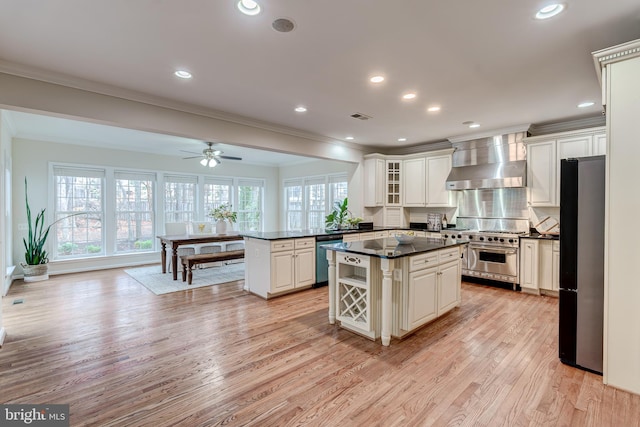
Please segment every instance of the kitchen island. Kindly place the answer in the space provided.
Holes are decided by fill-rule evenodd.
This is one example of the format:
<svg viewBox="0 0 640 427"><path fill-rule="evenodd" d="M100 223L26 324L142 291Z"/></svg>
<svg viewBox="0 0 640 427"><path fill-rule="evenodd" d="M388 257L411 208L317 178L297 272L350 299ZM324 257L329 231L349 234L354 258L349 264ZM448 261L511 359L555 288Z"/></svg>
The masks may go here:
<svg viewBox="0 0 640 427"><path fill-rule="evenodd" d="M461 248L466 242L450 239L434 239L417 237L410 244L398 244L395 238L378 239L355 242L346 242L325 246L329 263L329 323L334 324L337 320L343 328L375 340L380 337L383 345L388 346L392 337L401 338L460 305L461 270L460 266Z"/></svg>

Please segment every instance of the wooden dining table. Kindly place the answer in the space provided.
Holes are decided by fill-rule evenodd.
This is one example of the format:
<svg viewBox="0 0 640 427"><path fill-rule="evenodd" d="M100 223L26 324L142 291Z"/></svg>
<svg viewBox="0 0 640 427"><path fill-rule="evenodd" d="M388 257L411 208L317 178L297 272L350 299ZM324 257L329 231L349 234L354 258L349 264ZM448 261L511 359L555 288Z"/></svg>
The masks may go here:
<svg viewBox="0 0 640 427"><path fill-rule="evenodd" d="M166 273L166 250L169 245L172 249L171 262L173 280L177 280L178 262L178 258L177 251L180 246L187 245L233 241L243 240L243 237L237 233L228 233L226 234L195 234L173 235L167 235L157 236L161 243L162 248L161 252L162 268L162 274Z"/></svg>

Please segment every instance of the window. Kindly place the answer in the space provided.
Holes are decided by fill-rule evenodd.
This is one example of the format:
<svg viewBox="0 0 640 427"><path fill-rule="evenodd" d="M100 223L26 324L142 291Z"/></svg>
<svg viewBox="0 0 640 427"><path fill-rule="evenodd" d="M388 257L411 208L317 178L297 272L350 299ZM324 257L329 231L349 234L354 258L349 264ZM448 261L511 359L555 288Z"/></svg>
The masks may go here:
<svg viewBox="0 0 640 427"><path fill-rule="evenodd" d="M325 178L317 178L315 179L309 179L305 180L305 191L307 220L306 224L306 228L324 228L326 212L325 195Z"/></svg>
<svg viewBox="0 0 640 427"><path fill-rule="evenodd" d="M194 176L188 176L166 175L165 178L164 204L165 222L190 222L195 220L195 213L196 191L197 178Z"/></svg>
<svg viewBox="0 0 640 427"><path fill-rule="evenodd" d="M207 218L210 211L214 208L218 207L223 204L233 205L232 197L233 179L219 179L205 178L204 189L204 218Z"/></svg>
<svg viewBox="0 0 640 427"><path fill-rule="evenodd" d="M105 250L104 237L104 215L103 198L105 175L105 171L100 169L76 168L59 166L53 168L54 180L54 212L56 221L54 239L54 258L59 259L73 257L80 257L104 254Z"/></svg>
<svg viewBox="0 0 640 427"><path fill-rule="evenodd" d="M263 193L264 183L260 180L239 180L237 188L237 213L237 220L238 231L260 231L262 227Z"/></svg>
<svg viewBox="0 0 640 427"><path fill-rule="evenodd" d="M303 227L303 188L302 181L298 180L290 180L284 182L284 189L285 193L284 197L285 203L285 210L286 226L287 230L301 230Z"/></svg>
<svg viewBox="0 0 640 427"><path fill-rule="evenodd" d="M154 193L155 173L139 173L116 171L114 175L115 180L116 247L114 252L124 252L147 251L153 250L155 246L154 219Z"/></svg>
<svg viewBox="0 0 640 427"><path fill-rule="evenodd" d="M325 228L325 217L331 210L335 201L343 201L347 196L348 187L346 174L287 180L284 183L285 223L286 230L298 230L310 228Z"/></svg>

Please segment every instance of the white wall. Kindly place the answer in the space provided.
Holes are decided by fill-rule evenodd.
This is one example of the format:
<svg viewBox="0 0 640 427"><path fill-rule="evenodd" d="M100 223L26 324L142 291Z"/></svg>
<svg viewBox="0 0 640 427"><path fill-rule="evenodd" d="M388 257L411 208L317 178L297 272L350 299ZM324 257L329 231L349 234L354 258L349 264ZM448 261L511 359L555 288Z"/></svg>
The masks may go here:
<svg viewBox="0 0 640 427"><path fill-rule="evenodd" d="M17 224L26 223L26 215L24 199L24 178L27 177L29 185L29 200L33 213L45 208L49 215L49 184L48 180L49 162L75 163L83 165L106 166L168 172L199 174L204 173L217 176L265 179L265 191L264 230L269 231L278 229L279 209L279 193L278 168L244 164L233 162L224 162L213 169L203 167L196 161L189 161L170 156L137 153L105 148L95 148L61 143L37 141L13 138L13 181L12 192L14 233L13 242L13 260L23 260L22 239L25 235L26 231L17 231ZM137 255L112 257L112 259L50 262L50 274L87 270L97 267L107 268L114 266L122 266L159 261L159 254L145 255Z"/></svg>

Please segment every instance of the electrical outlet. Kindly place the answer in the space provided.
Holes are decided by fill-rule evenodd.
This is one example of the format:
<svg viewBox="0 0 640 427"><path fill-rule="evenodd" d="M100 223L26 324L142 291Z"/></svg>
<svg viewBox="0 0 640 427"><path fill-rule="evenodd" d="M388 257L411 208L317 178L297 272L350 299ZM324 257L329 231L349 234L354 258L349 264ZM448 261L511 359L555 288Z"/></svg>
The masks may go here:
<svg viewBox="0 0 640 427"><path fill-rule="evenodd" d="M28 224L26 223L19 223L17 226L18 231L27 231L28 229Z"/></svg>

